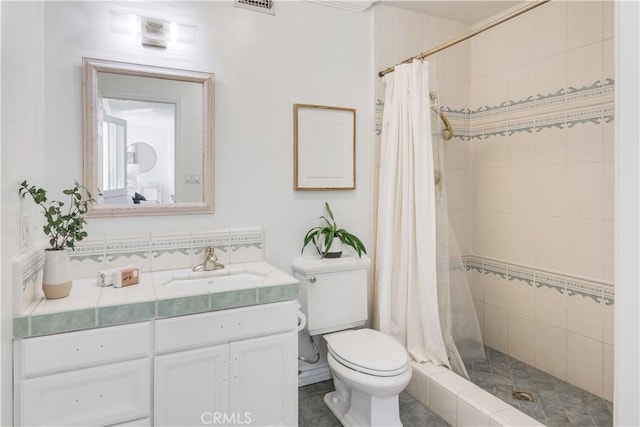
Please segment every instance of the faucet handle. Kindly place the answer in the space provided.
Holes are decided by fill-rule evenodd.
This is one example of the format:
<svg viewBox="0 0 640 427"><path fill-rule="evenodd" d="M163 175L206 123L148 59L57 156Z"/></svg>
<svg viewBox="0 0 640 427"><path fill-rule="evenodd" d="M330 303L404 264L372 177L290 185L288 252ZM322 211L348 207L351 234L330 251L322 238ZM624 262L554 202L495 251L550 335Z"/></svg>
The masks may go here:
<svg viewBox="0 0 640 427"><path fill-rule="evenodd" d="M214 251L214 247L212 246L208 246L205 251L205 257L208 259L215 261L217 261L217 256Z"/></svg>

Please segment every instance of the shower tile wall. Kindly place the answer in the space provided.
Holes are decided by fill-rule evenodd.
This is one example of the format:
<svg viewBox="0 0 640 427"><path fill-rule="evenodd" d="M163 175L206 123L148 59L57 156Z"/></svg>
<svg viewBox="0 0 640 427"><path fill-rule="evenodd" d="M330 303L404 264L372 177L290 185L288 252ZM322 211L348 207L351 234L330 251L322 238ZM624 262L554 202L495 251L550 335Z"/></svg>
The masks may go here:
<svg viewBox="0 0 640 427"><path fill-rule="evenodd" d="M445 145L445 162L451 222L467 266L474 262L486 270L470 270L472 293L487 344L605 398L612 400L613 306L614 109L613 1L553 1L429 59L437 63L440 100L455 129L454 139ZM376 31L375 58L377 71L471 30L468 26L387 6L375 6ZM385 98L380 78L375 89L379 105ZM377 135L383 106L378 107Z"/></svg>
<svg viewBox="0 0 640 427"><path fill-rule="evenodd" d="M457 235L461 253L466 254L470 252L468 172L469 163L468 148L469 141L462 139L467 135L470 88L470 63L471 59L470 42L465 42L428 59L435 63L437 71L437 89L441 106L451 106L457 110L447 112L456 133L456 143L445 146L446 177L449 190L449 210L453 229ZM451 40L470 31L470 25L376 3L374 7L375 25L375 38L374 61L376 73L398 63L407 58ZM376 195L378 190L378 181L380 161L379 153L384 95L383 79L376 79L376 132L374 182Z"/></svg>
<svg viewBox="0 0 640 427"><path fill-rule="evenodd" d="M485 261L489 260L535 274L535 281L528 282L501 275L486 267L482 274L472 274L473 293L487 344L600 396L612 400L613 308L613 219L614 191L613 136L614 120L613 2L575 2L553 1L472 39L471 88L469 115L469 191L472 196L469 210L471 253Z"/></svg>
<svg viewBox="0 0 640 427"><path fill-rule="evenodd" d="M613 279L613 55L613 34L606 34L604 21L612 2L575 2L554 1L472 39L472 52L481 52L472 58L470 124L471 133L470 180L473 197L471 208L471 253L610 283Z"/></svg>

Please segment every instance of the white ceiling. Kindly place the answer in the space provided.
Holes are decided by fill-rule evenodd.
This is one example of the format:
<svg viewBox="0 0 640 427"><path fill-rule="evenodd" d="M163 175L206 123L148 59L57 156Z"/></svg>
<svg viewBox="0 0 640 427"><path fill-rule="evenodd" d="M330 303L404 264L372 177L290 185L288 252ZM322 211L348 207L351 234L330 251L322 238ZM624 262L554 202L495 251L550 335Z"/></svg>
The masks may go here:
<svg viewBox="0 0 640 427"><path fill-rule="evenodd" d="M438 17L472 25L475 24L524 2L523 0L518 1L504 0L493 1L477 0L451 0L445 1L437 0L433 1L429 0L411 0L407 1L401 0L386 0L377 2Z"/></svg>

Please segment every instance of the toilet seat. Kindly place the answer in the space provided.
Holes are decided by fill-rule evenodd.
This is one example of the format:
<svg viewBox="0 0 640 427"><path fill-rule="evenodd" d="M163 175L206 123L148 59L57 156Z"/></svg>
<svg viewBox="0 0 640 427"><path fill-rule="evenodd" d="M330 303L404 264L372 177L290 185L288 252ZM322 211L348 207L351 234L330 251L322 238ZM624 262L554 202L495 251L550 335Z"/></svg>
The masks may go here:
<svg viewBox="0 0 640 427"><path fill-rule="evenodd" d="M369 329L359 329L346 331L325 335L328 345L329 352L337 362L355 371L374 376L383 377L390 377L400 375L410 367L406 351L399 343L392 338L380 332Z"/></svg>

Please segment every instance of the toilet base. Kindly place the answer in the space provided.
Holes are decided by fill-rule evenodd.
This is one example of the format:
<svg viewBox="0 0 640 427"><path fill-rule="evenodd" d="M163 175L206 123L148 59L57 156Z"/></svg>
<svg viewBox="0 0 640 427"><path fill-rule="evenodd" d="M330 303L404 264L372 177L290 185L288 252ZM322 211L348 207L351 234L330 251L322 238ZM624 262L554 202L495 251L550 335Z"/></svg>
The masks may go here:
<svg viewBox="0 0 640 427"><path fill-rule="evenodd" d="M343 399L337 391L330 392L324 396L325 403L337 418L339 419L343 426L350 427L366 426L377 427L403 427L399 417L399 403L398 396L386 397L385 398L370 395L351 389L350 392L350 401Z"/></svg>

